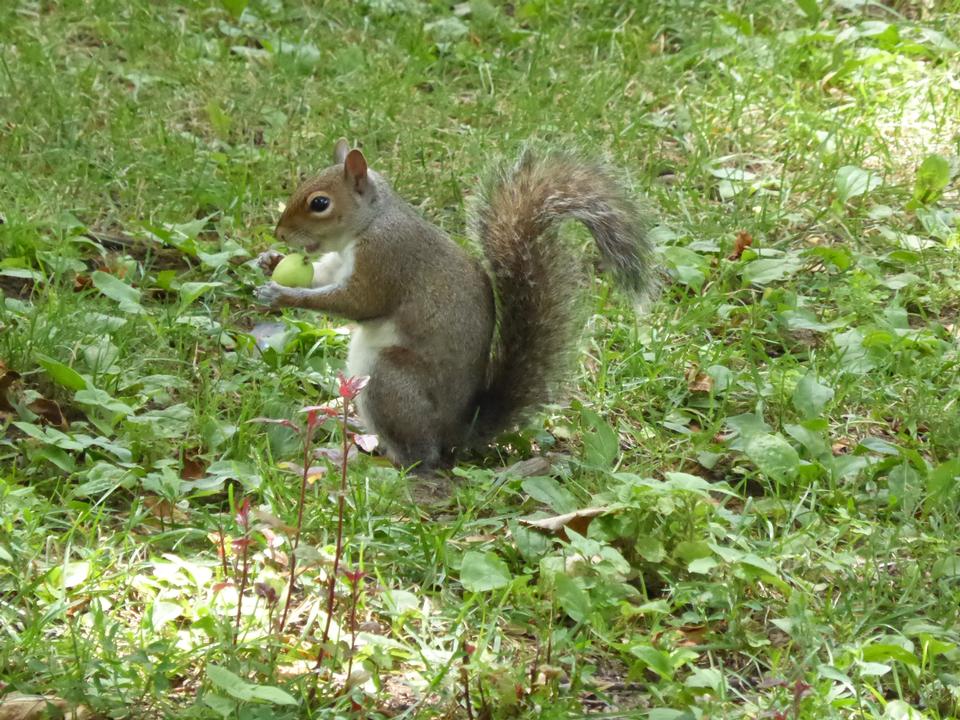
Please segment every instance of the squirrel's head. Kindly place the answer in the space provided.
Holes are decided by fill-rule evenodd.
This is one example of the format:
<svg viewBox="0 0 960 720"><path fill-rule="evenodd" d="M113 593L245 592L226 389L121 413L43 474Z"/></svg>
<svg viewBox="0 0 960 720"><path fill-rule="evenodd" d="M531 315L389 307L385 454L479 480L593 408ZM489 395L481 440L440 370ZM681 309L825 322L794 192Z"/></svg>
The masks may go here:
<svg viewBox="0 0 960 720"><path fill-rule="evenodd" d="M298 187L289 200L276 228L276 238L311 252L318 251L325 252L338 251L350 243L375 218L380 177L368 169L366 160L359 149L350 149L346 139L340 138L334 148L334 164L315 177L305 181Z"/></svg>

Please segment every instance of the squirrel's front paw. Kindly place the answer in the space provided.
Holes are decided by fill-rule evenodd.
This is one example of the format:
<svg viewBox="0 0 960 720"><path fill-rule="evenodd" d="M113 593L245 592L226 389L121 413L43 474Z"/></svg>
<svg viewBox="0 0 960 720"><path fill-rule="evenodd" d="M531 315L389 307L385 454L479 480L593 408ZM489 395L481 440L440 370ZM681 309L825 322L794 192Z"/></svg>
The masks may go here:
<svg viewBox="0 0 960 720"><path fill-rule="evenodd" d="M259 302L274 309L288 305L287 298L289 289L275 282L271 282L257 288L255 292L256 297Z"/></svg>
<svg viewBox="0 0 960 720"><path fill-rule="evenodd" d="M271 274L277 265L285 256L281 253L274 250L269 250L260 254L255 261L256 265L266 274Z"/></svg>

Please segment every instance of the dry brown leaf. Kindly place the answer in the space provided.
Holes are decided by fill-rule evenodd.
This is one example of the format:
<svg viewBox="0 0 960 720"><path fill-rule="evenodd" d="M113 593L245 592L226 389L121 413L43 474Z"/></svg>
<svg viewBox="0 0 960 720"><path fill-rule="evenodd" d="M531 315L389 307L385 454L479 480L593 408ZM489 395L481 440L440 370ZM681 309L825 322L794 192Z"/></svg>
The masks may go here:
<svg viewBox="0 0 960 720"><path fill-rule="evenodd" d="M563 533L568 527L579 534L583 535L594 518L608 512L608 508L587 508L556 516L534 520L524 519L518 520L522 525L546 532L557 534Z"/></svg>
<svg viewBox="0 0 960 720"><path fill-rule="evenodd" d="M91 276L83 273L78 273L74 278L74 292L80 292L92 288L93 284Z"/></svg>
<svg viewBox="0 0 960 720"><path fill-rule="evenodd" d="M837 441L832 444L831 447L833 455L842 455L848 453L855 444L853 440L844 438Z"/></svg>
<svg viewBox="0 0 960 720"><path fill-rule="evenodd" d="M182 480L197 480L205 477L206 473L207 463L203 460L194 452L187 451L183 453L180 474Z"/></svg>
<svg viewBox="0 0 960 720"><path fill-rule="evenodd" d="M37 398L27 405L27 409L39 416L46 424L52 425L63 430L67 429L69 424L64 415L59 405L54 401L43 398Z"/></svg>
<svg viewBox="0 0 960 720"><path fill-rule="evenodd" d="M474 543L491 542L496 540L498 536L491 534L483 534L481 535L473 535L467 536L461 539L462 542L469 543Z"/></svg>
<svg viewBox="0 0 960 720"><path fill-rule="evenodd" d="M310 466L307 471L307 483L312 484L325 475L327 471L326 466ZM304 471L302 465L287 461L278 463L278 468L286 471L300 478L303 477Z"/></svg>
<svg viewBox="0 0 960 720"><path fill-rule="evenodd" d="M286 523L275 515L265 510L255 508L250 511L253 516L269 528L272 528L286 534L291 535L295 534L296 528Z"/></svg>
<svg viewBox="0 0 960 720"><path fill-rule="evenodd" d="M509 466L501 468L501 472L512 477L524 478L529 477L549 475L552 469L552 462L548 457L538 456L519 461Z"/></svg>
<svg viewBox="0 0 960 720"><path fill-rule="evenodd" d="M8 370L5 365L0 360L0 411L7 412L15 412L15 410L9 403L7 399L7 392L11 385L22 377L16 371Z"/></svg>
<svg viewBox="0 0 960 720"><path fill-rule="evenodd" d="M72 709L65 700L53 696L31 695L14 692L0 699L0 720L42 720L52 716L62 717L66 720L82 720L93 716L85 706L78 706ZM51 705L57 710L50 712Z"/></svg>
<svg viewBox="0 0 960 720"><path fill-rule="evenodd" d="M143 496L143 504L152 514L163 522L170 522L185 523L189 518L187 514L175 504L168 500L157 496Z"/></svg>
<svg viewBox="0 0 960 720"><path fill-rule="evenodd" d="M748 232L741 230L736 233L735 242L733 251L729 257L730 260L739 260L747 247L751 246L753 242L753 238Z"/></svg>
<svg viewBox="0 0 960 720"><path fill-rule="evenodd" d="M694 365L689 368L686 375L689 392L699 392L708 393L712 391L714 383L713 378L705 373L700 371L698 366Z"/></svg>

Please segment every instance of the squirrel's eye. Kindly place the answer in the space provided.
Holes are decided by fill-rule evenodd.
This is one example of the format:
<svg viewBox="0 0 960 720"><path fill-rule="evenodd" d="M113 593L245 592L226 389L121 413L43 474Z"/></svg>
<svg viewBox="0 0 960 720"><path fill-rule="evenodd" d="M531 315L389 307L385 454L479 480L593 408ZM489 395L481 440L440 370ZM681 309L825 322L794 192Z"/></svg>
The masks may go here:
<svg viewBox="0 0 960 720"><path fill-rule="evenodd" d="M317 194L309 199L309 207L312 212L321 213L326 211L331 206L331 200L327 195Z"/></svg>

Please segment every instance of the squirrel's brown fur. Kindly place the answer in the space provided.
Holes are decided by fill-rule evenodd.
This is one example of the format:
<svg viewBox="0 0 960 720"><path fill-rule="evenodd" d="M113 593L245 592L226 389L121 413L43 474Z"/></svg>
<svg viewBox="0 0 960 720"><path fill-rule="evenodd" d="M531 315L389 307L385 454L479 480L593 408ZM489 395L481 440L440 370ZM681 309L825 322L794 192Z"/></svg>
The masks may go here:
<svg viewBox="0 0 960 720"><path fill-rule="evenodd" d="M480 199L475 225L490 272L394 193L383 178L367 168L365 157L340 140L334 151L335 164L296 190L279 222L277 236L291 243L327 253L317 264L313 289L286 288L271 282L258 291L262 300L274 306L307 307L358 321L347 364L351 373L372 376L358 406L362 417L378 435L389 457L397 463L428 468L450 460L455 449L487 442L547 399L565 369L578 335L576 304L583 282L575 252L557 239L556 226L564 219L580 220L592 234L606 266L626 291L638 298L649 293L654 285L653 251L645 233L643 214L607 166L558 151L541 156L526 151L514 168L499 173ZM270 269L281 256L268 252L260 261Z"/></svg>

